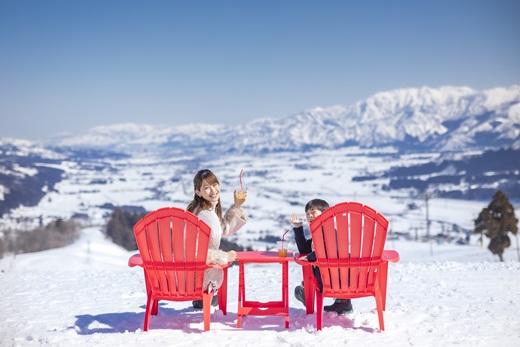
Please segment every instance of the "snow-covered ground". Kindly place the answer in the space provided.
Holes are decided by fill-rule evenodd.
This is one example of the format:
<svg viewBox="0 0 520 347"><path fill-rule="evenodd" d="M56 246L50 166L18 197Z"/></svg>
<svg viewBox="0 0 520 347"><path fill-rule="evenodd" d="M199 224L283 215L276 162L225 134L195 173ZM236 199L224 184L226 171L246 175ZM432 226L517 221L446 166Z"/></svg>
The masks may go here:
<svg viewBox="0 0 520 347"><path fill-rule="evenodd" d="M83 229L81 240L64 248L0 259L0 346L295 346L516 346L520 346L520 271L515 238L505 254L506 262L500 263L485 247L481 248L473 239L470 245L432 244L401 240L387 241L387 249L396 249L401 254L401 262L390 265L387 304L384 332L379 331L374 298L353 300L354 313L342 317L332 313L324 314L324 329L318 333L315 328L316 315L306 315L303 306L290 295L290 327L286 329L282 317L246 317L241 328L236 328L238 269L234 265L229 272L228 315L216 310L211 315L211 331L203 332L203 313L192 310L190 302L161 302L158 316L152 316L150 331L143 332L142 327L146 300L142 270L126 266L129 253L105 239L101 231L96 227ZM272 264L246 267L248 297L264 300L280 297L280 268ZM291 291L301 280L301 269L291 263L289 278Z"/></svg>
<svg viewBox="0 0 520 347"><path fill-rule="evenodd" d="M380 172L396 165L410 165L435 160L436 155L411 155L399 157L376 150L343 149L333 151L323 150L301 153L272 153L268 155L235 155L201 158L173 156L166 159L143 155L121 160L105 160L89 163L64 163L65 178L35 207L19 207L0 220L0 228L32 227L40 219L46 223L58 217L68 218L74 213L89 214L91 226L86 228L77 242L64 248L0 259L0 346L252 346L447 346L520 346L520 264L515 237L504 255L506 262L502 263L478 242L478 235L472 235L468 245L408 241L401 233L409 232L410 239L422 239L426 233L425 215L430 215L432 236L460 228L449 236L464 238L478 214L490 201L468 201L432 198L428 201L413 197L412 191L386 191L381 188L388 180L352 181L353 177ZM266 236L278 237L290 226L289 217L292 213L304 213L303 207L308 200L319 197L333 204L345 201L360 201L373 207L390 220L390 232L386 247L400 252L401 262L390 265L384 332L380 332L373 298L353 300L354 314L343 316L324 314L324 330L316 332L316 315L306 315L304 308L292 295L292 289L302 281L301 270L296 264L290 264L290 327L285 329L282 317L246 317L240 330L236 328L238 269L235 265L229 271L228 315L213 311L210 332L203 332L203 313L192 310L191 303L161 303L158 316L152 317L150 331L143 333L142 328L146 300L142 270L127 267L127 259L134 252L127 252L104 238L102 228L110 211L100 206L104 204L142 206L147 210L168 206L185 207L192 197L192 176L201 168L211 168L221 180L223 206L231 204L232 190L238 183L238 174L243 167L249 197L244 208L250 217L249 223L232 239L242 245L262 249L274 246L273 242L265 241ZM280 268L272 265L253 265L246 268L248 298L264 301L280 298Z"/></svg>

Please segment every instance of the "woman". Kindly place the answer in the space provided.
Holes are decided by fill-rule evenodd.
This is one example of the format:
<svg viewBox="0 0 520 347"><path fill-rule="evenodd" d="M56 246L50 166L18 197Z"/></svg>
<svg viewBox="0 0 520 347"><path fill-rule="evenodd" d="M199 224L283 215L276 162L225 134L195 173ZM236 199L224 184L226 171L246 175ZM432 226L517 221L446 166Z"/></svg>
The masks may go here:
<svg viewBox="0 0 520 347"><path fill-rule="evenodd" d="M222 218L222 208L220 200L220 184L217 178L210 170L205 169L198 171L193 180L194 188L194 197L187 207L187 211L194 213L202 220L210 226L211 230L208 254L207 259L207 264L225 264L236 260L236 252L232 250L227 253L219 249L222 236L226 237L232 235L242 227L247 221L247 217L241 207L245 202L246 196L240 199L234 191L234 204L228 209ZM219 288L223 281L223 269L212 268L205 271L203 287L204 290L215 290ZM202 309L202 300L197 300L193 302L193 308ZM216 295L211 305L216 305Z"/></svg>

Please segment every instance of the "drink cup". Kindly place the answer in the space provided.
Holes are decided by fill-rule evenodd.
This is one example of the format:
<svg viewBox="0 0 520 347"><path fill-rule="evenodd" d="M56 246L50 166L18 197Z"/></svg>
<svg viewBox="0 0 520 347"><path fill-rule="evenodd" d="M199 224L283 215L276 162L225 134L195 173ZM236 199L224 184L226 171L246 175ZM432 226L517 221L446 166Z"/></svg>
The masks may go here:
<svg viewBox="0 0 520 347"><path fill-rule="evenodd" d="M239 186L235 188L235 191L238 199L245 199L246 197L246 192L247 194L246 187L244 186Z"/></svg>
<svg viewBox="0 0 520 347"><path fill-rule="evenodd" d="M287 252L286 243L282 241L278 241L277 244L278 256L281 257L285 257L287 256Z"/></svg>

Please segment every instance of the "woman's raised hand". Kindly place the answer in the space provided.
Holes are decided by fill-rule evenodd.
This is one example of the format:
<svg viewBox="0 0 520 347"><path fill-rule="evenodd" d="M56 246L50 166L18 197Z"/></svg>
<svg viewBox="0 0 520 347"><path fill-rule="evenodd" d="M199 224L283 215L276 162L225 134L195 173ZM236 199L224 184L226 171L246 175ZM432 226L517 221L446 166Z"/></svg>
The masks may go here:
<svg viewBox="0 0 520 347"><path fill-rule="evenodd" d="M242 208L240 207L245 203L247 196L247 192L238 192L236 189L234 192L234 206L238 208Z"/></svg>

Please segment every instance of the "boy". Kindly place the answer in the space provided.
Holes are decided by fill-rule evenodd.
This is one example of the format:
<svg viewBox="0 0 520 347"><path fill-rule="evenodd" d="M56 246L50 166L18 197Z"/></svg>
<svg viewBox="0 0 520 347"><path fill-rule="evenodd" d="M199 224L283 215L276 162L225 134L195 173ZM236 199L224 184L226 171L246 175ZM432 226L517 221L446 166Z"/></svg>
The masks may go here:
<svg viewBox="0 0 520 347"><path fill-rule="evenodd" d="M294 227L295 239L299 253L308 255L306 257L309 262L316 262L316 256L313 250L312 239L305 239L302 222L297 215L294 214L290 217ZM305 205L306 218L309 224L331 206L325 201L320 199L312 199ZM353 308L350 299L336 299L332 305L324 306L324 311L331 312L335 312L338 314L353 313ZM294 294L297 299L305 305L304 290L303 285L295 287ZM321 276L318 267L313 266L313 272L317 279L320 290L322 287Z"/></svg>

